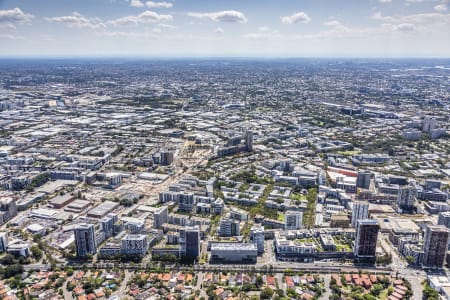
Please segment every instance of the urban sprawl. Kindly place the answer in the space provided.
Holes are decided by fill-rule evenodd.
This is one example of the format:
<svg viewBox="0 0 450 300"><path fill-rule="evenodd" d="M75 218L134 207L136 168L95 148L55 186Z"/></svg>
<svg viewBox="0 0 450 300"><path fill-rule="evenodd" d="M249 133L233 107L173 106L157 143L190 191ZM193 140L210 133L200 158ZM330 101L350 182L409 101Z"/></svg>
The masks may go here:
<svg viewBox="0 0 450 300"><path fill-rule="evenodd" d="M244 299L450 299L450 277L447 271L450 225L450 64L448 60L245 60L169 60L165 61L87 60L29 60L0 61L0 299L221 299L225 300Z"/></svg>

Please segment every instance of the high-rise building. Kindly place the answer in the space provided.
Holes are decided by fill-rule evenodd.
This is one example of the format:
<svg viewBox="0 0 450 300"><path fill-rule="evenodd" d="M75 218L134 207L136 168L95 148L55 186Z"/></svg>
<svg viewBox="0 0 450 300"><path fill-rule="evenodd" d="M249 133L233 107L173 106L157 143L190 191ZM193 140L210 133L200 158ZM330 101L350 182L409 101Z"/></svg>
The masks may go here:
<svg viewBox="0 0 450 300"><path fill-rule="evenodd" d="M406 186L402 187L399 187L398 193L397 202L398 207L402 209L407 211L413 208L414 206L414 191L412 187L410 186Z"/></svg>
<svg viewBox="0 0 450 300"><path fill-rule="evenodd" d="M359 171L357 174L357 187L367 189L369 189L371 180L371 172L365 171Z"/></svg>
<svg viewBox="0 0 450 300"><path fill-rule="evenodd" d="M436 128L437 122L435 118L430 116L425 116L423 120L423 125L422 130L425 132L430 132L434 130Z"/></svg>
<svg viewBox="0 0 450 300"><path fill-rule="evenodd" d="M253 225L250 231L250 239L253 243L257 245L258 253L259 255L263 253L264 253L264 246L265 240L264 227L259 224L254 224L256 225Z"/></svg>
<svg viewBox="0 0 450 300"><path fill-rule="evenodd" d="M196 260L200 254L200 230L198 226L188 227L180 231L180 240L182 256L184 256L188 260Z"/></svg>
<svg viewBox="0 0 450 300"><path fill-rule="evenodd" d="M11 197L0 198L0 225L5 223L12 218L17 215L17 208L15 199Z"/></svg>
<svg viewBox="0 0 450 300"><path fill-rule="evenodd" d="M357 227L358 221L359 220L368 219L369 213L369 203L367 202L361 201L357 201L353 203L352 218L351 223L353 227Z"/></svg>
<svg viewBox="0 0 450 300"><path fill-rule="evenodd" d="M302 225L303 217L303 213L299 211L286 211L285 216L285 230L296 230L302 228L303 224Z"/></svg>
<svg viewBox="0 0 450 300"><path fill-rule="evenodd" d="M246 150L249 152L253 151L253 132L250 130L246 130L245 133L245 140Z"/></svg>
<svg viewBox="0 0 450 300"><path fill-rule="evenodd" d="M428 225L425 231L424 240L424 257L422 263L423 267L434 268L442 268L447 254L448 245L449 237L450 230L442 225Z"/></svg>
<svg viewBox="0 0 450 300"><path fill-rule="evenodd" d="M232 219L228 217L223 217L220 221L219 230L218 232L219 236L225 237L238 236L240 235L240 222L237 220Z"/></svg>
<svg viewBox="0 0 450 300"><path fill-rule="evenodd" d="M168 215L168 210L167 206L163 206L159 208L158 209L158 210L154 212L153 217L153 227L159 229L165 223L167 223Z"/></svg>
<svg viewBox="0 0 450 300"><path fill-rule="evenodd" d="M92 224L82 223L76 225L74 229L75 239L76 252L78 257L85 257L90 254L92 255L96 253L97 247L96 243L94 225Z"/></svg>
<svg viewBox="0 0 450 300"><path fill-rule="evenodd" d="M123 254L128 255L140 255L144 256L147 253L149 246L147 235L141 234L127 234L121 241L121 249Z"/></svg>
<svg viewBox="0 0 450 300"><path fill-rule="evenodd" d="M142 220L138 219L131 219L133 220L128 220L125 225L125 228L132 234L140 234L144 231L145 227L145 223Z"/></svg>
<svg viewBox="0 0 450 300"><path fill-rule="evenodd" d="M160 164L163 165L169 165L173 162L174 158L174 152L172 151L165 150L161 150L160 155Z"/></svg>
<svg viewBox="0 0 450 300"><path fill-rule="evenodd" d="M102 218L100 221L100 227L101 231L103 231L105 235L105 238L109 238L110 237L114 234L116 233L115 230L115 225L118 221L118 217L117 214L114 214L110 213Z"/></svg>
<svg viewBox="0 0 450 300"><path fill-rule="evenodd" d="M6 232L0 232L0 253L2 253L6 251L8 246L8 233Z"/></svg>
<svg viewBox="0 0 450 300"><path fill-rule="evenodd" d="M447 212L443 212L439 213L438 220L438 225L442 225L446 227L446 228L450 228L450 211L445 211Z"/></svg>
<svg viewBox="0 0 450 300"><path fill-rule="evenodd" d="M355 257L360 259L361 258L365 259L370 258L375 258L378 234L380 227L378 221L369 219L365 219L361 220L358 220L356 234L354 253Z"/></svg>

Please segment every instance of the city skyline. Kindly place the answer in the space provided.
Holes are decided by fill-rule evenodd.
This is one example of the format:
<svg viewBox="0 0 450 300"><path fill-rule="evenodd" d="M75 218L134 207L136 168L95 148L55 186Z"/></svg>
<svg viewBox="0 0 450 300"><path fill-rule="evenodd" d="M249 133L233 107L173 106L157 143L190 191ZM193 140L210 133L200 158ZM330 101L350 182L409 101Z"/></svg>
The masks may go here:
<svg viewBox="0 0 450 300"><path fill-rule="evenodd" d="M268 1L151 1L129 0L63 1L44 1L36 2L23 0L13 1L0 1L1 57L76 57L80 56L97 57L275 57L450 57L450 14L448 10L448 0L379 0L357 1Z"/></svg>

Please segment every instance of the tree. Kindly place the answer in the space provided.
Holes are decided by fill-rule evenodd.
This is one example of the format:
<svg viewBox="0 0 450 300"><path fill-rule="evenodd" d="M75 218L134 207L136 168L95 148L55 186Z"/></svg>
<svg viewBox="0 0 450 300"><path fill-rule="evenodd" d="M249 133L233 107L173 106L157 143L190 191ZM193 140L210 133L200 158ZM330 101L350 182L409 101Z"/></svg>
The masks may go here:
<svg viewBox="0 0 450 300"><path fill-rule="evenodd" d="M16 263L17 261L13 255L11 254L7 254L0 260L2 261L0 261L2 265L11 265Z"/></svg>
<svg viewBox="0 0 450 300"><path fill-rule="evenodd" d="M262 285L263 284L263 280L262 276L258 275L256 278L256 284L258 287Z"/></svg>
<svg viewBox="0 0 450 300"><path fill-rule="evenodd" d="M377 296L384 290L384 286L382 284L376 283L378 284L374 284L371 289L370 292L373 296Z"/></svg>
<svg viewBox="0 0 450 300"><path fill-rule="evenodd" d="M425 300L438 300L440 297L439 293L435 290L430 287L428 283L426 283L426 284L423 291L423 295L422 299Z"/></svg>
<svg viewBox="0 0 450 300"><path fill-rule="evenodd" d="M370 294L365 294L363 297L364 300L377 300L377 297L374 296Z"/></svg>
<svg viewBox="0 0 450 300"><path fill-rule="evenodd" d="M42 257L42 252L37 245L33 245L30 249L33 256L36 260L40 260Z"/></svg>
<svg viewBox="0 0 450 300"><path fill-rule="evenodd" d="M412 265L415 261L414 257L410 255L409 255L405 257L406 260L409 265Z"/></svg>
<svg viewBox="0 0 450 300"><path fill-rule="evenodd" d="M19 264L12 264L14 265L10 265L5 268L0 269L1 273L3 274L3 278L10 278L24 272L23 266Z"/></svg>
<svg viewBox="0 0 450 300"><path fill-rule="evenodd" d="M273 297L274 292L271 288L267 287L266 287L261 291L260 298L261 299L271 299L272 295Z"/></svg>
<svg viewBox="0 0 450 300"><path fill-rule="evenodd" d="M281 289L277 289L276 292L279 297L284 297L284 291Z"/></svg>

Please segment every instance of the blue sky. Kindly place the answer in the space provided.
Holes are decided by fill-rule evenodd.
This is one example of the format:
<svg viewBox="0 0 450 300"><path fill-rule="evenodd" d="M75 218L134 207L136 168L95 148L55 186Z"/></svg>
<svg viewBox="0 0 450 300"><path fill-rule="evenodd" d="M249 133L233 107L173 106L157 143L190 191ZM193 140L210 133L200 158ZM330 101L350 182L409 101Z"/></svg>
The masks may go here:
<svg viewBox="0 0 450 300"><path fill-rule="evenodd" d="M0 56L110 56L153 57L227 56L252 57L450 57L450 0L222 0L167 0L163 1L119 0L0 0Z"/></svg>

